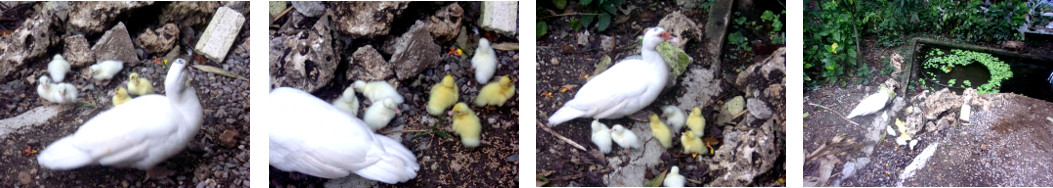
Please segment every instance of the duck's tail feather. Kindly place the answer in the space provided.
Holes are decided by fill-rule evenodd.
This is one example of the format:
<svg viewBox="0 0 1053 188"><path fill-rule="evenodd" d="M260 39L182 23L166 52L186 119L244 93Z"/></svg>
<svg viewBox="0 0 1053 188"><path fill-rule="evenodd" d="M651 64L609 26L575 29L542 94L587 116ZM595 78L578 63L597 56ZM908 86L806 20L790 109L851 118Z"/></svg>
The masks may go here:
<svg viewBox="0 0 1053 188"><path fill-rule="evenodd" d="M556 111L553 115L549 117L548 122L549 120L549 126L555 126L564 122L572 120L580 117L584 115L584 112L573 108L571 108L565 105L565 106Z"/></svg>
<svg viewBox="0 0 1053 188"><path fill-rule="evenodd" d="M69 142L68 137L59 140L50 145L43 151L40 154L37 158L40 165L46 168L56 170L65 170L77 168L90 164L95 160L90 155L90 154L77 148Z"/></svg>
<svg viewBox="0 0 1053 188"><path fill-rule="evenodd" d="M374 157L379 157L381 161L367 167L354 172L365 178L391 184L395 184L400 182L404 182L415 177L419 166L413 153L395 140L381 135L374 136L383 147L386 152Z"/></svg>

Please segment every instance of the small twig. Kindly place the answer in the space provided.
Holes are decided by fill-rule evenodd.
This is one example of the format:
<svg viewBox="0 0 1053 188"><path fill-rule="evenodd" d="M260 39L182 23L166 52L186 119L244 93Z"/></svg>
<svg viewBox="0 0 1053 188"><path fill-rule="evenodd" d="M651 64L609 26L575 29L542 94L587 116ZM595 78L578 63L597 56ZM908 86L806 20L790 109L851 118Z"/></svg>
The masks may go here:
<svg viewBox="0 0 1053 188"><path fill-rule="evenodd" d="M552 14L552 15L540 18L542 19L546 19L554 17L573 16L582 15L582 16L586 15L590 15L597 16L601 14L597 13L570 13L558 14L555 12L551 10L548 10L549 13Z"/></svg>
<svg viewBox="0 0 1053 188"><path fill-rule="evenodd" d="M281 13L276 16L275 17L273 21L272 19L272 22L276 22L277 21L293 9L293 7L287 7L286 9L281 12Z"/></svg>
<svg viewBox="0 0 1053 188"><path fill-rule="evenodd" d="M538 127L555 136L561 140L583 151L587 151L587 149L581 145L568 138L565 137L558 133L557 133L546 126L541 124L540 122L536 122L538 126Z"/></svg>
<svg viewBox="0 0 1053 188"><path fill-rule="evenodd" d="M844 116L829 108L818 104L815 104L810 102L807 104L814 106L822 108L828 110L829 112L834 114L840 117L846 121L855 125L859 126L860 124L850 120Z"/></svg>
<svg viewBox="0 0 1053 188"><path fill-rule="evenodd" d="M690 179L686 179L689 181L698 185L704 185L704 183L698 180Z"/></svg>
<svg viewBox="0 0 1053 188"><path fill-rule="evenodd" d="M423 132L432 131L429 129L402 129L404 130L391 131L394 132Z"/></svg>

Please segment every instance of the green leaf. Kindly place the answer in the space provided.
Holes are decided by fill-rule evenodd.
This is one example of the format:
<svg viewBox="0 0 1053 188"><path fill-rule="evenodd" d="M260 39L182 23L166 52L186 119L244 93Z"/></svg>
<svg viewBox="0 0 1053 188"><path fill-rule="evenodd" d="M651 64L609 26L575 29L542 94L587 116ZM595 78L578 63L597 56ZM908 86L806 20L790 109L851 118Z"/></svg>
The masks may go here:
<svg viewBox="0 0 1053 188"><path fill-rule="evenodd" d="M611 22L611 18L610 15L606 14L601 14L598 16L597 27L598 31L602 31L601 32L605 30L609 27Z"/></svg>
<svg viewBox="0 0 1053 188"><path fill-rule="evenodd" d="M591 3L593 1L591 0L579 0L579 4L582 5L587 5Z"/></svg>
<svg viewBox="0 0 1053 188"><path fill-rule="evenodd" d="M611 3L609 2L602 5L601 5L604 10L611 15L615 15L617 14L617 10L615 9L613 5L609 4Z"/></svg>
<svg viewBox="0 0 1053 188"><path fill-rule="evenodd" d="M552 0L552 2L555 6L557 9L561 9L561 10L565 8L567 0Z"/></svg>
<svg viewBox="0 0 1053 188"><path fill-rule="evenodd" d="M594 15L583 15L581 20L583 28L587 28L592 24L595 19L596 16Z"/></svg>
<svg viewBox="0 0 1053 188"><path fill-rule="evenodd" d="M543 21L539 21L537 24L536 29L536 33L537 31L536 37L539 38L547 33L547 23Z"/></svg>
<svg viewBox="0 0 1053 188"><path fill-rule="evenodd" d="M433 130L432 132L444 138L453 138L452 136L445 132L438 130Z"/></svg>
<svg viewBox="0 0 1053 188"><path fill-rule="evenodd" d="M666 176L667 175L668 171L663 171L663 172L651 180L647 182L644 186L645 187L657 187L661 186L664 181L664 179Z"/></svg>
<svg viewBox="0 0 1053 188"><path fill-rule="evenodd" d="M581 27L581 21L578 19L571 18L569 21L570 21L571 26L573 30L573 31L577 32Z"/></svg>
<svg viewBox="0 0 1053 188"><path fill-rule="evenodd" d="M416 139L422 136L428 134L426 133L431 133L429 132L422 132L420 133L419 133L415 135L411 138L411 141Z"/></svg>

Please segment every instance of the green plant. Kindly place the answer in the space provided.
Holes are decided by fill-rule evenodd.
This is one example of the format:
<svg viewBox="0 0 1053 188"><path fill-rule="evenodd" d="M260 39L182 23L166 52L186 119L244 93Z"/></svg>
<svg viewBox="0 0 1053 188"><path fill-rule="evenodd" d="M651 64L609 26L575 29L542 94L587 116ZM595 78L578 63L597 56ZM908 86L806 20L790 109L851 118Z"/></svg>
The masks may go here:
<svg viewBox="0 0 1053 188"><path fill-rule="evenodd" d="M612 18L617 15L616 7L620 6L625 0L579 0L579 4L584 7L582 17L581 16L582 26L587 27L596 22L595 28L601 32L609 28L609 27L612 22Z"/></svg>
<svg viewBox="0 0 1053 188"><path fill-rule="evenodd" d="M948 73L952 71L955 66L965 66L975 62L983 64L988 70L991 76L990 80L986 83L979 86L977 89L979 94L994 93L998 93L1002 82L1011 78L1013 74L1008 64L989 54L977 52L954 49L948 54L942 56L943 52L930 52L928 56L936 56L930 58L923 64L923 68L928 69L936 69ZM956 80L950 79L947 85L953 85Z"/></svg>
<svg viewBox="0 0 1053 188"><path fill-rule="evenodd" d="M433 124L433 125L430 129L423 132L417 134L413 136L410 140L414 140L425 135L431 134L441 136L439 137L448 138L453 138L451 135L443 131L437 127L442 121L443 120L440 120Z"/></svg>
<svg viewBox="0 0 1053 188"><path fill-rule="evenodd" d="M785 11L779 14L775 14L772 12L767 10L762 13L761 20L770 23L769 34L770 38L768 39L774 44L785 44L785 33L781 31L783 31L783 23L781 19L780 19L783 14L785 14Z"/></svg>
<svg viewBox="0 0 1053 188"><path fill-rule="evenodd" d="M839 81L840 77L848 75L848 71L858 67L858 56L855 42L854 23L854 15L852 11L852 1L846 0L832 0L828 1L821 1L820 10L816 11L805 11L805 28L804 32L810 34L804 38L804 63L803 67L806 71L806 80L811 80L807 85L816 85L821 81L829 83L835 83ZM841 85L847 85L841 79Z"/></svg>

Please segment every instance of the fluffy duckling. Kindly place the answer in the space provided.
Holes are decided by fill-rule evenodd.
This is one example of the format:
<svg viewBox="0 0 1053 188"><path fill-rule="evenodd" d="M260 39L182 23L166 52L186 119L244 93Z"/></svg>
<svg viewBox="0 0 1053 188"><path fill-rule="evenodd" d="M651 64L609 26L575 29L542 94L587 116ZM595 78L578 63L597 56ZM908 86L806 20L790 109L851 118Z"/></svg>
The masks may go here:
<svg viewBox="0 0 1053 188"><path fill-rule="evenodd" d="M383 99L383 100L373 104L366 110L363 119L372 130L375 131L380 129L386 126L394 117L399 111L393 99L388 98Z"/></svg>
<svg viewBox="0 0 1053 188"><path fill-rule="evenodd" d="M670 171L666 176L663 182L663 186L668 187L683 187L686 182L686 178L683 176L679 174L679 169L677 166L673 166Z"/></svg>
<svg viewBox="0 0 1053 188"><path fill-rule="evenodd" d="M48 101L54 101L54 100L51 94L53 92L54 88L51 86L50 79L47 75L43 75L38 79L37 86L37 92L40 98L41 98Z"/></svg>
<svg viewBox="0 0 1053 188"><path fill-rule="evenodd" d="M611 131L606 125L602 123L597 120L594 120L591 125L592 134L591 137L592 142L597 145L601 152L605 153L609 153L611 150L612 142L612 138Z"/></svg>
<svg viewBox="0 0 1053 188"><path fill-rule="evenodd" d="M138 96L150 94L155 94L154 89L151 82L148 79L140 77L138 73L131 73L129 76L129 80L127 84L127 91L133 94Z"/></svg>
<svg viewBox="0 0 1053 188"><path fill-rule="evenodd" d="M680 140L682 144L684 153L705 153L705 147L701 139L699 138L690 131L686 131L681 135Z"/></svg>
<svg viewBox="0 0 1053 188"><path fill-rule="evenodd" d="M115 91L114 95L112 98L112 102L114 107L115 107L126 102L131 99L124 87L118 87Z"/></svg>
<svg viewBox="0 0 1053 188"><path fill-rule="evenodd" d="M694 107L694 108L687 118L686 123L686 124L690 130L695 135L701 138L704 134L705 124L705 119L706 118L702 117L701 112L699 107Z"/></svg>
<svg viewBox="0 0 1053 188"><path fill-rule="evenodd" d="M850 119L854 117L866 115L876 112L880 111L885 106L887 102L891 100L895 96L895 92L888 88L884 87L880 87L878 92L870 95L863 99L851 112L846 118Z"/></svg>
<svg viewBox="0 0 1053 188"><path fill-rule="evenodd" d="M663 113L662 116L666 118L665 123L672 126L672 133L678 133L684 125L686 120L686 116L684 114L682 110L677 107L672 105L669 105L662 108Z"/></svg>
<svg viewBox="0 0 1053 188"><path fill-rule="evenodd" d="M458 88L456 84L453 76L448 74L443 78L441 82L433 86L430 91L428 103L426 109L429 114L436 116L442 115L442 113L456 103L459 97Z"/></svg>
<svg viewBox="0 0 1053 188"><path fill-rule="evenodd" d="M51 76L55 82L62 82L66 74L66 73L70 71L70 65L60 54L56 54L53 58L48 65L48 71Z"/></svg>
<svg viewBox="0 0 1053 188"><path fill-rule="evenodd" d="M620 124L617 124L612 127L611 137L613 141L623 148L640 148L641 144L639 138L633 132L628 130Z"/></svg>
<svg viewBox="0 0 1053 188"><path fill-rule="evenodd" d="M499 81L494 83L490 83L486 85L480 90L479 94L474 101L475 105L478 106L492 105L501 106L509 99L513 96L516 92L514 84L508 76L502 76Z"/></svg>
<svg viewBox="0 0 1053 188"><path fill-rule="evenodd" d="M404 102L404 98L400 95L394 87L385 81L374 81L368 82L359 80L354 83L350 86L365 96L372 102L380 101L385 98L391 98L395 104L401 104Z"/></svg>
<svg viewBox="0 0 1053 188"><path fill-rule="evenodd" d="M123 62L116 60L106 60L90 66L90 76L95 80L103 80L110 79L120 71L123 67Z"/></svg>
<svg viewBox="0 0 1053 188"><path fill-rule="evenodd" d="M332 105L345 112L352 116L357 117L358 109L361 106L355 94L354 88L349 87L345 89L341 96L332 102Z"/></svg>
<svg viewBox="0 0 1053 188"><path fill-rule="evenodd" d="M661 144L665 149L671 148L672 146L671 133L669 129L659 118L657 114L650 114L650 126L652 134Z"/></svg>
<svg viewBox="0 0 1053 188"><path fill-rule="evenodd" d="M467 147L476 147L480 145L481 129L480 119L476 116L475 112L471 110L467 104L461 102L456 104L448 114L453 117L453 121L452 126L455 133L461 137L462 144Z"/></svg>
<svg viewBox="0 0 1053 188"><path fill-rule="evenodd" d="M497 68L497 57L492 47L491 49L490 42L485 38L480 38L479 44L471 61L472 62L472 66L475 70L476 76L478 83L488 83L494 74Z"/></svg>

